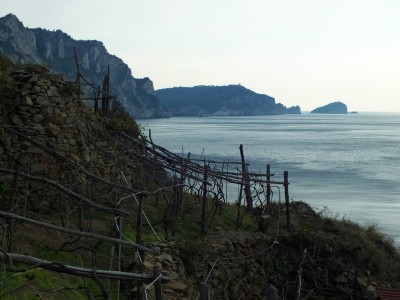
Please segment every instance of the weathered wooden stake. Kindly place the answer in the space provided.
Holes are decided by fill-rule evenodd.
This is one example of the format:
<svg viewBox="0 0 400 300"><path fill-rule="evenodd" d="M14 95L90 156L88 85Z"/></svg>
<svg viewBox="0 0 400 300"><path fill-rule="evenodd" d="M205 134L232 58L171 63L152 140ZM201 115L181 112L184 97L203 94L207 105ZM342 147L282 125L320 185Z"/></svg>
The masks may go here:
<svg viewBox="0 0 400 300"><path fill-rule="evenodd" d="M161 278L159 278L154 284L155 295L155 299L158 300L162 300L162 291ZM159 277L160 277L160 268L158 265L154 265L153 270L153 274L155 279Z"/></svg>
<svg viewBox="0 0 400 300"><path fill-rule="evenodd" d="M208 287L206 283L202 283L200 284L200 288L199 292L200 292L199 300L210 300L210 297Z"/></svg>
<svg viewBox="0 0 400 300"><path fill-rule="evenodd" d="M78 60L77 54L76 47L73 48L74 52L74 57L76 66L77 78L76 76L77 91L77 95L79 101L80 99L80 92L81 94L80 87L80 72Z"/></svg>
<svg viewBox="0 0 400 300"><path fill-rule="evenodd" d="M108 70L103 80L102 95L102 111L104 115L108 115L109 113L109 91L109 67L108 65Z"/></svg>
<svg viewBox="0 0 400 300"><path fill-rule="evenodd" d="M109 271L112 271L113 262L114 254L114 246L112 246L111 249L110 258L110 262L109 262L110 264ZM111 279L109 279L108 282L108 289L107 287L108 291L107 291L108 293L110 298L111 290ZM119 294L117 290L117 295ZM117 298L118 300L118 295Z"/></svg>
<svg viewBox="0 0 400 300"><path fill-rule="evenodd" d="M110 112L110 93L109 95L110 89L110 69L108 64L107 69L107 84L106 91L107 95L106 100L106 114L108 115Z"/></svg>
<svg viewBox="0 0 400 300"><path fill-rule="evenodd" d="M268 229L270 221L270 215L261 215L259 221L258 226L258 230L263 233L266 233Z"/></svg>
<svg viewBox="0 0 400 300"><path fill-rule="evenodd" d="M242 193L243 189L243 185L240 185L240 189L238 199L238 207L236 223L236 230L238 230L240 226L240 219L241 207Z"/></svg>
<svg viewBox="0 0 400 300"><path fill-rule="evenodd" d="M139 206L137 218L137 222L136 227L137 225L136 242L138 244L142 244L142 240L141 236L142 230L142 224L143 204L143 194L140 194L139 199ZM137 286L137 298L138 300L142 300L143 294L143 282L138 281ZM144 255L144 252L142 251L138 251L139 259L140 259L139 266L139 271L142 275L143 271Z"/></svg>
<svg viewBox="0 0 400 300"><path fill-rule="evenodd" d="M284 171L284 179L285 197L286 210L287 224L287 231L290 231L291 222L290 221L290 211L289 194L289 188L288 175L288 171Z"/></svg>
<svg viewBox="0 0 400 300"><path fill-rule="evenodd" d="M141 245L142 243L142 236L141 238L142 232L142 226L143 206L143 198L144 198L143 194L140 194L139 197L139 205L137 219L137 231L136 240L137 244ZM143 261L144 257L143 259L144 252L141 249L139 249L139 254Z"/></svg>
<svg viewBox="0 0 400 300"><path fill-rule="evenodd" d="M175 173L174 178L174 183L172 199L172 210L171 208L172 218L171 231L172 237L175 237L176 235L176 223L177 221L179 208L178 207L178 198L179 198L178 194L179 194L177 186L177 176Z"/></svg>
<svg viewBox="0 0 400 300"><path fill-rule="evenodd" d="M117 227L118 233L118 239L122 239L122 217L119 213L117 216L117 223L118 229ZM118 244L118 271L122 271L122 245L120 244ZM118 280L117 283L117 300L119 300L120 294L120 280ZM118 211L120 208L121 210L121 206L119 203L117 206Z"/></svg>
<svg viewBox="0 0 400 300"><path fill-rule="evenodd" d="M100 86L98 86L97 92L93 92L95 93L95 97L94 110L95 111L96 111L97 113L98 109L99 104L98 104L100 97Z"/></svg>
<svg viewBox="0 0 400 300"><path fill-rule="evenodd" d="M266 199L267 211L268 215L270 213L271 197L271 187L270 180L271 176L270 171L270 166L271 165L267 164L266 171L267 188L266 189Z"/></svg>
<svg viewBox="0 0 400 300"><path fill-rule="evenodd" d="M246 163L244 157L243 146L241 143L240 146L239 146L242 164L242 180L244 183L244 190L246 198L246 202L248 210L253 208L253 203L250 190L250 185L249 178L247 172L247 168Z"/></svg>
<svg viewBox="0 0 400 300"><path fill-rule="evenodd" d="M207 167L205 161L204 162L204 167L203 186L203 201L202 206L201 225L201 235L204 236L205 236L205 222L206 216L207 198L207 184L208 174Z"/></svg>

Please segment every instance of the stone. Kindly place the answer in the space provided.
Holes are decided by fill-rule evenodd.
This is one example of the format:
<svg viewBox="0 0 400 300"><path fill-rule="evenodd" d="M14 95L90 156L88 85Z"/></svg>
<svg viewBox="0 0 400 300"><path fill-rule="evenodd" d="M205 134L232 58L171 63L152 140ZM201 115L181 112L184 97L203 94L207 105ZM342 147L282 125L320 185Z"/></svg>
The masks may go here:
<svg viewBox="0 0 400 300"><path fill-rule="evenodd" d="M33 104L33 103L32 99L28 96L23 96L25 97L22 97L20 101L20 105L28 106L32 106Z"/></svg>
<svg viewBox="0 0 400 300"><path fill-rule="evenodd" d="M167 275L171 281L177 281L179 280L179 276L178 273L172 271L172 272L167 273Z"/></svg>
<svg viewBox="0 0 400 300"><path fill-rule="evenodd" d="M33 129L37 131L39 131L37 132L41 135L45 135L46 133L46 132L42 125L38 124L37 124L33 126Z"/></svg>
<svg viewBox="0 0 400 300"><path fill-rule="evenodd" d="M172 256L169 254L164 252L162 253L158 256L156 258L157 260L162 261L166 261L172 263L170 264L174 263Z"/></svg>
<svg viewBox="0 0 400 300"><path fill-rule="evenodd" d="M181 292L185 291L188 287L188 285L184 283L180 282L176 282L172 281L166 284L165 285L166 288L179 292Z"/></svg>
<svg viewBox="0 0 400 300"><path fill-rule="evenodd" d="M69 144L58 144L57 147L59 150L66 152L68 152L70 148Z"/></svg>
<svg viewBox="0 0 400 300"><path fill-rule="evenodd" d="M23 112L30 110L32 106L25 105L21 105L17 108L21 111L20 112L22 111Z"/></svg>
<svg viewBox="0 0 400 300"><path fill-rule="evenodd" d="M234 251L234 247L232 241L228 239L226 239L225 242L226 249L229 253L230 252Z"/></svg>
<svg viewBox="0 0 400 300"><path fill-rule="evenodd" d="M34 74L28 81L30 83L37 82L39 79L39 75L38 74Z"/></svg>
<svg viewBox="0 0 400 300"><path fill-rule="evenodd" d="M32 86L32 84L28 82L29 83L24 83L22 87L22 89L27 90L31 90Z"/></svg>
<svg viewBox="0 0 400 300"><path fill-rule="evenodd" d="M55 136L61 133L62 130L56 125L52 123L49 123L47 127L45 128L48 135L53 136Z"/></svg>
<svg viewBox="0 0 400 300"><path fill-rule="evenodd" d="M92 161L94 162L96 161L98 156L96 151L92 150L94 151L91 151L90 156ZM160 254L160 249L159 247L155 247L153 248L157 250L156 254Z"/></svg>
<svg viewBox="0 0 400 300"><path fill-rule="evenodd" d="M60 95L58 89L54 86L50 86L49 90L47 91L47 95L51 97L53 96L55 97L59 97Z"/></svg>
<svg viewBox="0 0 400 300"><path fill-rule="evenodd" d="M65 119L66 124L70 124L74 122L75 122L76 118L75 114L69 114L71 115L67 116L66 121Z"/></svg>
<svg viewBox="0 0 400 300"><path fill-rule="evenodd" d="M32 122L37 123L41 123L44 118L42 115L38 114L34 115L32 118Z"/></svg>
<svg viewBox="0 0 400 300"><path fill-rule="evenodd" d="M26 165L31 161L31 157L28 155L20 155L18 159L17 160L18 164L22 166L25 166Z"/></svg>
<svg viewBox="0 0 400 300"><path fill-rule="evenodd" d="M29 95L30 94L30 90L26 89L22 89L20 92L21 95L24 96Z"/></svg>
<svg viewBox="0 0 400 300"><path fill-rule="evenodd" d="M28 153L37 154L41 154L45 152L40 148L35 146L31 146L27 148L26 151Z"/></svg>
<svg viewBox="0 0 400 300"><path fill-rule="evenodd" d="M36 103L42 106L46 107L50 105L50 101L44 97L42 96L40 96L36 98Z"/></svg>
<svg viewBox="0 0 400 300"><path fill-rule="evenodd" d="M345 284L347 283L347 279L345 275L346 274L339 274L336 279L336 282L339 284Z"/></svg>
<svg viewBox="0 0 400 300"><path fill-rule="evenodd" d="M369 285L366 290L366 296L368 300L373 300L377 299L377 292L375 287L371 285Z"/></svg>
<svg viewBox="0 0 400 300"><path fill-rule="evenodd" d="M74 153L72 153L70 154L72 159L77 162L80 163L81 161L80 157Z"/></svg>
<svg viewBox="0 0 400 300"><path fill-rule="evenodd" d="M56 103L61 103L63 98L60 96L53 96L52 99L53 102Z"/></svg>
<svg viewBox="0 0 400 300"><path fill-rule="evenodd" d="M33 92L37 94L41 92L41 90L40 86L36 85L32 88L32 92Z"/></svg>
<svg viewBox="0 0 400 300"><path fill-rule="evenodd" d="M20 126L24 126L24 122L23 121L18 114L14 114L10 117L10 121L15 125Z"/></svg>
<svg viewBox="0 0 400 300"><path fill-rule="evenodd" d="M177 272L180 277L181 277L185 276L186 272L186 270L184 264L181 262L179 262L177 266Z"/></svg>
<svg viewBox="0 0 400 300"><path fill-rule="evenodd" d="M31 163L30 168L30 172L34 173L38 173L42 171L42 169L43 165L41 163L35 162L36 163Z"/></svg>

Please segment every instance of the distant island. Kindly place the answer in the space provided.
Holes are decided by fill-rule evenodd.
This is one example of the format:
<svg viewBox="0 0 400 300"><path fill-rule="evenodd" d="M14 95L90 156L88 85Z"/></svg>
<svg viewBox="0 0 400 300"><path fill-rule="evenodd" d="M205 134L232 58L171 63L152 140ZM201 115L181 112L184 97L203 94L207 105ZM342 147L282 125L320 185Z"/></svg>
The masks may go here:
<svg viewBox="0 0 400 300"><path fill-rule="evenodd" d="M346 104L343 103L339 101L335 102L333 102L328 104L324 106L319 107L311 111L311 113L315 113L334 114L347 114L348 112Z"/></svg>
<svg viewBox="0 0 400 300"><path fill-rule="evenodd" d="M227 86L207 86L179 87L169 88L156 90L156 94L162 105L168 109L175 116L241 116L264 115L295 114L301 114L300 106L295 106L288 108L280 103L276 103L274 98L267 95L257 93L240 85L229 85Z"/></svg>

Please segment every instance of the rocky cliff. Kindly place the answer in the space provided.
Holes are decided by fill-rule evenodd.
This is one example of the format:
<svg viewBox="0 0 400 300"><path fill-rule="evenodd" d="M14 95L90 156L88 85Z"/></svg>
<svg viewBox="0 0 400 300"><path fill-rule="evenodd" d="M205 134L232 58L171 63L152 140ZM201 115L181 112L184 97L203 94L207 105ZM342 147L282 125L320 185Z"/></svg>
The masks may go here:
<svg viewBox="0 0 400 300"><path fill-rule="evenodd" d="M0 19L0 52L11 58L14 62L23 63L32 63L44 65L52 71L63 73L70 80L76 80L76 70L73 50L76 46L81 73L88 81L96 85L101 85L109 65L110 71L110 88L111 94L116 96L130 115L136 118L145 118L166 117L170 115L160 103L154 91L153 84L149 78L135 79L132 75L130 68L119 58L108 53L105 47L101 42L92 40L75 40L67 34L59 30L51 31L39 28L32 29L24 27L15 15L10 14ZM92 96L92 90L86 90L87 95Z"/></svg>
<svg viewBox="0 0 400 300"><path fill-rule="evenodd" d="M282 103L275 103L275 99L266 95L256 93L240 85L231 85L227 86L209 86L179 87L156 90L156 93L162 104L176 116L240 116L263 115L292 114L300 114L301 112L298 106L287 108Z"/></svg>
<svg viewBox="0 0 400 300"><path fill-rule="evenodd" d="M321 107L319 107L311 111L311 113L316 113L335 114L346 114L348 113L347 106L343 103L339 101L335 102L333 102Z"/></svg>

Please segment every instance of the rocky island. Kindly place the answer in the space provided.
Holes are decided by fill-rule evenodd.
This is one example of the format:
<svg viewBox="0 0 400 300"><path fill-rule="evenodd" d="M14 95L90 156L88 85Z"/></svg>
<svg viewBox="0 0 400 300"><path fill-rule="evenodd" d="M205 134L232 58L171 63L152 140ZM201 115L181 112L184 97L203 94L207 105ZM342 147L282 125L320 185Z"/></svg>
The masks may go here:
<svg viewBox="0 0 400 300"><path fill-rule="evenodd" d="M339 101L335 102L333 102L328 104L324 106L319 107L311 111L311 113L315 113L334 114L347 114L348 112L346 104L343 103Z"/></svg>

